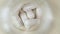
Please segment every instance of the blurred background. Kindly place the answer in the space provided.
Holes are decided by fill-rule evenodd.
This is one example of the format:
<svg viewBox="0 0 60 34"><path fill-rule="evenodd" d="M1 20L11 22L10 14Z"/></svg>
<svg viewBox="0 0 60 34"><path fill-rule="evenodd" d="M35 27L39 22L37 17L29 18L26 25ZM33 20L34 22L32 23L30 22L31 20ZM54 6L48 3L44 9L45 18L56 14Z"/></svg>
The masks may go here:
<svg viewBox="0 0 60 34"><path fill-rule="evenodd" d="M54 26L50 33L51 34L60 34L60 0L47 0L47 1L50 5L53 11L54 21Z"/></svg>
<svg viewBox="0 0 60 34"><path fill-rule="evenodd" d="M60 34L60 0L47 0L47 1L49 4L51 6L54 18L54 26L50 33L51 34ZM1 8L2 4L6 3L4 2L8 0L0 0L0 6ZM2 33L0 29L0 34L3 34L3 31Z"/></svg>

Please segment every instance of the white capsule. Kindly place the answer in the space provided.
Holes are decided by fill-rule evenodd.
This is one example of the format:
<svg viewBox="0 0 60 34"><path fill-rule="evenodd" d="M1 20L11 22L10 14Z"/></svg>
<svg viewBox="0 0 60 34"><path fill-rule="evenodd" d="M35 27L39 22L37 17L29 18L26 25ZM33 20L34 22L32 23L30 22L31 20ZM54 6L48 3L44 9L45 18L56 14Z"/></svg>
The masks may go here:
<svg viewBox="0 0 60 34"><path fill-rule="evenodd" d="M39 18L42 16L42 12L41 8L37 8L36 11L36 17Z"/></svg>

